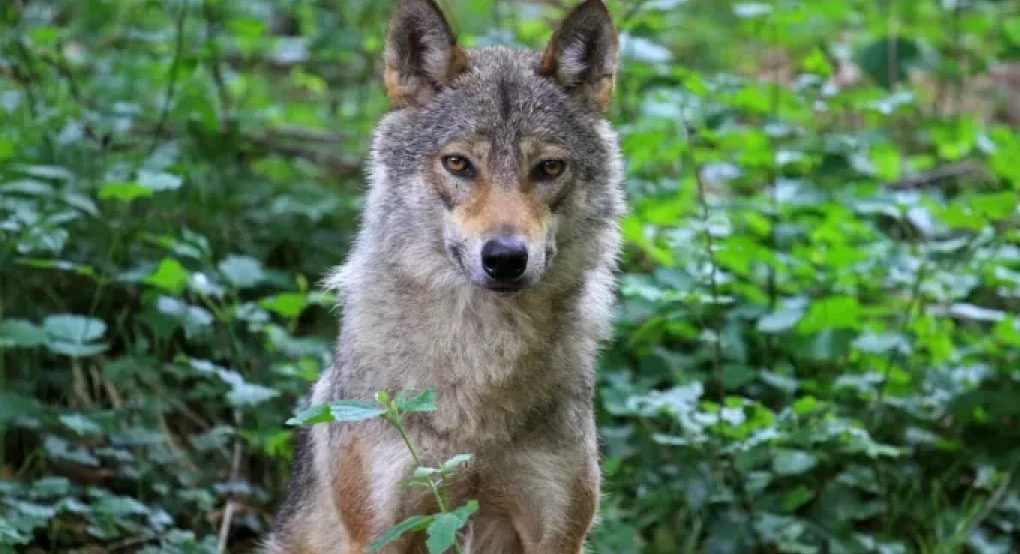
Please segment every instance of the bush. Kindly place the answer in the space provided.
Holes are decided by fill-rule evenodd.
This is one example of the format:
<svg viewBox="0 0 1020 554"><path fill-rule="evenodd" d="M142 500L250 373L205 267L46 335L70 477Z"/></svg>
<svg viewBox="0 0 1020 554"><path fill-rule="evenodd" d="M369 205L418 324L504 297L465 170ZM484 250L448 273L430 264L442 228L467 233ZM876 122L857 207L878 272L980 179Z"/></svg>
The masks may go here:
<svg viewBox="0 0 1020 554"><path fill-rule="evenodd" d="M622 36L623 63L612 118L623 139L630 207L615 341L603 356L597 393L606 495L591 547L598 553L1005 554L1020 551L1020 207L1020 70L1020 16L1010 2L986 0L879 2L828 0L738 3L698 0L610 2ZM25 552L247 552L266 530L286 482L294 429L285 425L300 397L331 358L336 328L335 299L315 286L329 267L342 261L359 212L367 136L387 105L380 78L382 32L393 2L175 0L171 2L16 0L0 8L0 370L0 546ZM542 46L562 10L557 2L446 1L448 12L467 43Z"/></svg>

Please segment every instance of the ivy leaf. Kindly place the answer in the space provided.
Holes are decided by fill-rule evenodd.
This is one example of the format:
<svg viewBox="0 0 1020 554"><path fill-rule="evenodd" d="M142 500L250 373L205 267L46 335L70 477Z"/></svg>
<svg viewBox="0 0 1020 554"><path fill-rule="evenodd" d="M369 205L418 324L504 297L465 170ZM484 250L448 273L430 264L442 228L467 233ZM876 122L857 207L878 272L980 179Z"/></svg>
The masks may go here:
<svg viewBox="0 0 1020 554"><path fill-rule="evenodd" d="M364 552L374 552L396 540L406 532L413 532L420 531L427 528L433 523L435 516L431 515L424 516L418 515L409 518L396 525L381 535L364 549Z"/></svg>

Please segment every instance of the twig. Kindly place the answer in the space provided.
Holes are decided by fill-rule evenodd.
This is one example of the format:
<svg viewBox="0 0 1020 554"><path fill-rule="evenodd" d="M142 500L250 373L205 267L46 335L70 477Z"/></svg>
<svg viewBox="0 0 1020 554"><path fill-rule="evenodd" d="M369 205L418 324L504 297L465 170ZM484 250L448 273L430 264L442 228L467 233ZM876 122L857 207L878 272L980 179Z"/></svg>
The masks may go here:
<svg viewBox="0 0 1020 554"><path fill-rule="evenodd" d="M680 124L684 134L684 139L686 144L685 155L692 169L697 188L698 201L701 211L701 215L704 226L707 253L710 266L709 284L713 302L718 302L719 297L717 277L717 267L714 252L714 241L708 223L710 213L706 198L705 187L699 168L696 166L692 148L691 133L685 120ZM721 330L719 324L714 324L712 330L715 336L714 345L714 354L715 358L713 371L716 375L717 385L721 386L721 376L723 355L721 345Z"/></svg>
<svg viewBox="0 0 1020 554"><path fill-rule="evenodd" d="M966 540L997 507L1008 490L1017 467L1020 463L1015 463L1003 478L1001 482L993 492L988 501L983 507L981 511L971 520L961 537Z"/></svg>
<svg viewBox="0 0 1020 554"><path fill-rule="evenodd" d="M167 444L170 449L176 456L183 463L192 471L199 472L197 467L180 447L174 439L171 431L161 411L158 414L158 422L160 429L164 436Z"/></svg>
<svg viewBox="0 0 1020 554"><path fill-rule="evenodd" d="M886 184L885 187L893 189L912 189L926 186L949 179L962 177L967 175L983 173L982 167L968 160L954 163L928 171L917 173Z"/></svg>
<svg viewBox="0 0 1020 554"><path fill-rule="evenodd" d="M217 552L221 554L225 552L227 546L231 524L236 507L233 499L228 499L225 508L224 513L219 532L217 546ZM242 446L240 436L235 441L234 446L232 464L229 482L237 481L242 457ZM234 415L236 426L240 428L241 420L241 416L240 411L235 410Z"/></svg>
<svg viewBox="0 0 1020 554"><path fill-rule="evenodd" d="M156 127L156 131L153 142L149 150L150 154L155 151L159 144L159 137L167 122L169 115L170 109L176 90L177 76L179 67L184 50L184 38L185 24L190 4L188 3L183 3L176 23L176 39L175 52L167 75L168 79L164 102L161 111Z"/></svg>
<svg viewBox="0 0 1020 554"><path fill-rule="evenodd" d="M245 133L243 139L263 150L290 157L302 158L326 167L341 176L347 176L354 175L360 172L360 166L350 162L333 153L303 146L296 144L288 144L275 140L270 136Z"/></svg>
<svg viewBox="0 0 1020 554"><path fill-rule="evenodd" d="M206 0L203 4L203 12L206 22L206 40L211 53L211 70L220 103L220 117L221 131L226 134L230 127L230 122L233 103L226 85L221 66L221 54L219 45L217 41L217 35L219 28L219 19L213 16L211 4Z"/></svg>

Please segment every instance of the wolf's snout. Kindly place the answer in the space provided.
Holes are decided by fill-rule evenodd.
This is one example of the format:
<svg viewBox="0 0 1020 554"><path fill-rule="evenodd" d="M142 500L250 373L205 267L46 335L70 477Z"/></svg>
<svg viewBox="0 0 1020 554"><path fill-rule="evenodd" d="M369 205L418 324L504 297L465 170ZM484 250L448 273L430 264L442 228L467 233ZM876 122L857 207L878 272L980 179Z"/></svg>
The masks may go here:
<svg viewBox="0 0 1020 554"><path fill-rule="evenodd" d="M486 274L495 281L502 283L508 283L518 280L526 272L528 260L528 251L526 243L521 238L504 236L495 238L487 241L482 248L481 257L482 265Z"/></svg>

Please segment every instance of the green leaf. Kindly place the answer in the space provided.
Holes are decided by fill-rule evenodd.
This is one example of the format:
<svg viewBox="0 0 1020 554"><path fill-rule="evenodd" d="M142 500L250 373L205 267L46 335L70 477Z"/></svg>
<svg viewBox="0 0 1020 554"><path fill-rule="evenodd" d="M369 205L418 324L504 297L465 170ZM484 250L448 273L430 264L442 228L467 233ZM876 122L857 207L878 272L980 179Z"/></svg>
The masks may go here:
<svg viewBox="0 0 1020 554"><path fill-rule="evenodd" d="M785 476L802 474L810 470L816 466L818 462L817 457L810 453L802 450L781 450L773 459L772 464L772 468L775 473Z"/></svg>
<svg viewBox="0 0 1020 554"><path fill-rule="evenodd" d="M20 319L9 319L0 321L0 348L29 348L44 345L47 341L47 334L44 329L26 320Z"/></svg>
<svg viewBox="0 0 1020 554"><path fill-rule="evenodd" d="M111 182L103 185L98 192L98 198L103 200L110 199L114 199L126 202L130 202L137 198L152 196L153 189L145 187L136 182Z"/></svg>
<svg viewBox="0 0 1020 554"><path fill-rule="evenodd" d="M909 69L920 64L921 60L921 50L919 44L913 39L900 36L884 36L876 39L857 54L857 62L865 73L883 88L891 89L893 85L902 81L908 76Z"/></svg>
<svg viewBox="0 0 1020 554"><path fill-rule="evenodd" d="M372 402L357 400L346 400L334 402L329 405L330 413L334 421L341 422L353 422L362 421L374 418L384 414L386 409Z"/></svg>
<svg viewBox="0 0 1020 554"><path fill-rule="evenodd" d="M479 508L479 504L477 500L470 500L463 505L459 507L452 512L455 516L462 520L461 527L465 523L471 515L477 512Z"/></svg>
<svg viewBox="0 0 1020 554"><path fill-rule="evenodd" d="M804 314L803 306L791 306L789 307L781 307L777 310L762 317L757 324L756 329L761 332L771 334L778 333L793 328L800 320Z"/></svg>
<svg viewBox="0 0 1020 554"><path fill-rule="evenodd" d="M58 417L61 423L74 432L79 435L98 435L102 433L102 428L90 419L81 414L65 414Z"/></svg>
<svg viewBox="0 0 1020 554"><path fill-rule="evenodd" d="M233 406L252 406L260 404L278 396L280 393L275 389L256 384L245 382L241 382L232 387L227 396L228 402Z"/></svg>
<svg viewBox="0 0 1020 554"><path fill-rule="evenodd" d="M781 501L781 505L784 511L791 512L802 506L811 500L815 495L815 491L804 485L799 485L786 491L782 496Z"/></svg>
<svg viewBox="0 0 1020 554"><path fill-rule="evenodd" d="M864 332L853 341L852 346L860 351L875 354L883 354L895 349L901 352L908 350L908 344L905 338L899 333L888 332L884 333Z"/></svg>
<svg viewBox="0 0 1020 554"><path fill-rule="evenodd" d="M288 319L297 317L302 313L307 305L307 296L302 293L282 293L274 296L261 299L259 303L263 308L274 312Z"/></svg>
<svg viewBox="0 0 1020 554"><path fill-rule="evenodd" d="M152 191L157 191L175 190L181 187L183 181L181 177L170 173L159 171L139 170L137 176L137 182L142 186Z"/></svg>
<svg viewBox="0 0 1020 554"><path fill-rule="evenodd" d="M157 268L149 275L144 280L145 283L155 286L175 295L179 295L184 289L187 283L189 274L180 262L172 258L163 258Z"/></svg>
<svg viewBox="0 0 1020 554"><path fill-rule="evenodd" d="M262 282L265 277L261 263L255 259L247 256L229 255L218 264L218 268L228 282L237 288L247 288L255 286Z"/></svg>
<svg viewBox="0 0 1020 554"><path fill-rule="evenodd" d="M91 342L105 335L106 324L100 320L72 314L56 314L46 318L43 323L43 327L48 337L47 348L56 353L72 357L86 357L96 355L106 350L106 344Z"/></svg>
<svg viewBox="0 0 1020 554"><path fill-rule="evenodd" d="M364 552L374 552L378 550L401 537L404 533L420 531L427 528L433 523L435 516L431 515L419 515L408 518L391 528L381 535L364 549Z"/></svg>
<svg viewBox="0 0 1020 554"><path fill-rule="evenodd" d="M322 404L303 409L297 412L294 416L287 420L287 425L310 425L327 422L334 421L330 412L330 408L328 404Z"/></svg>
<svg viewBox="0 0 1020 554"><path fill-rule="evenodd" d="M413 473L413 479L420 481L427 481L430 476L440 473L441 470L437 468L425 467L420 466L416 467Z"/></svg>
<svg viewBox="0 0 1020 554"><path fill-rule="evenodd" d="M809 333L840 328L856 329L860 326L861 308L856 298L848 296L834 296L825 298L812 302L807 314L798 324L798 331L802 333Z"/></svg>
<svg viewBox="0 0 1020 554"><path fill-rule="evenodd" d="M434 389L426 389L420 393L405 399L403 394L398 400L398 405L402 411L409 412L432 412L436 410L435 401L435 393Z"/></svg>
<svg viewBox="0 0 1020 554"><path fill-rule="evenodd" d="M469 462L474 457L470 454L459 454L452 457L442 464L441 469L444 473L448 473L454 470L459 465Z"/></svg>
<svg viewBox="0 0 1020 554"><path fill-rule="evenodd" d="M375 418L385 413L385 408L373 402L360 400L342 400L335 402L313 406L301 410L293 417L287 421L287 425L309 425L333 421L342 422L357 422Z"/></svg>
<svg viewBox="0 0 1020 554"><path fill-rule="evenodd" d="M427 531L428 537L426 541L426 545L430 554L443 554L453 546L459 529L466 523L453 513L443 513L437 515L432 523L428 526Z"/></svg>

